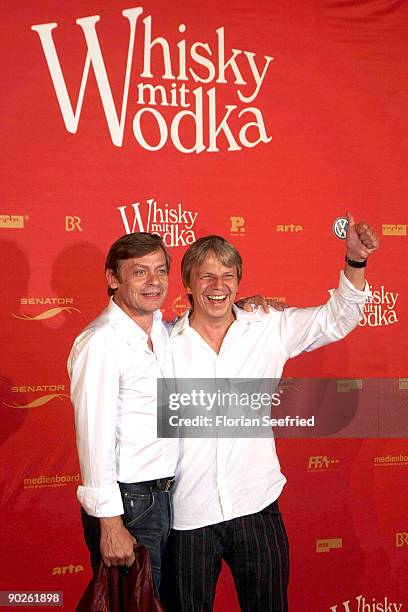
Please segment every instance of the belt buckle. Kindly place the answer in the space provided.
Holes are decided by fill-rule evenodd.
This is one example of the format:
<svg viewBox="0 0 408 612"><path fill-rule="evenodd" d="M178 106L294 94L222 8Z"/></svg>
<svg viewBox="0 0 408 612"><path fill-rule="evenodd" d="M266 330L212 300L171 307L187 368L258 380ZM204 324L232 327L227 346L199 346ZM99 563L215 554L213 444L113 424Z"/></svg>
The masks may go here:
<svg viewBox="0 0 408 612"><path fill-rule="evenodd" d="M173 484L175 480L175 478L171 478L173 479L168 479L165 486L164 491L167 493Z"/></svg>

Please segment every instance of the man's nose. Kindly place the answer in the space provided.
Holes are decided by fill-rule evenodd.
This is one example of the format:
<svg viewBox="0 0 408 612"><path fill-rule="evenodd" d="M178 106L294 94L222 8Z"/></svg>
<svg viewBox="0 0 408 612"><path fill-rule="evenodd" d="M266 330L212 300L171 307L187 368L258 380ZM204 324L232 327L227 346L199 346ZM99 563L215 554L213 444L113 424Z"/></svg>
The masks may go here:
<svg viewBox="0 0 408 612"><path fill-rule="evenodd" d="M224 284L222 276L215 276L212 283L212 288L216 290L222 291L224 288Z"/></svg>
<svg viewBox="0 0 408 612"><path fill-rule="evenodd" d="M149 271L147 275L147 283L153 285L157 285L159 282L159 276L153 271Z"/></svg>

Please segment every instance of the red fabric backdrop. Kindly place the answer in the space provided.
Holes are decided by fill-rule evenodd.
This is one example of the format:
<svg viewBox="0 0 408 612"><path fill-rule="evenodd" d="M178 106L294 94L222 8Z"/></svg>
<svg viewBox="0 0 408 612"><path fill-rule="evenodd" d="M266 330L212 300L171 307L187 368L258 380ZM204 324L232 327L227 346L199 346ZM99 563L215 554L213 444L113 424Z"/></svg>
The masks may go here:
<svg viewBox="0 0 408 612"><path fill-rule="evenodd" d="M138 6L113 0L67 2L18 0L3 8L1 41L3 164L0 251L2 258L1 427L2 589L63 590L66 610L72 610L90 575L75 495L79 475L65 361L75 335L103 308L107 299L102 265L109 245L127 230L149 229L165 235L174 263L165 315L171 319L186 306L178 265L188 243L204 234L220 233L239 247L245 262L241 294L261 292L297 305L311 305L325 300L341 269L345 245L333 235L332 223L348 209L377 226L383 249L369 261L368 273L376 298L363 324L344 342L301 357L288 365L286 375L345 378L388 377L405 391L408 304L404 266L406 253L407 53L408 3L391 0L292 0L189 3L147 0ZM295 612L384 610L391 603L408 607L406 587L408 541L406 511L408 450L406 438L392 439L277 441L281 464L289 482L281 498L291 545L290 609ZM217 593L216 610L238 610L231 579L225 569Z"/></svg>

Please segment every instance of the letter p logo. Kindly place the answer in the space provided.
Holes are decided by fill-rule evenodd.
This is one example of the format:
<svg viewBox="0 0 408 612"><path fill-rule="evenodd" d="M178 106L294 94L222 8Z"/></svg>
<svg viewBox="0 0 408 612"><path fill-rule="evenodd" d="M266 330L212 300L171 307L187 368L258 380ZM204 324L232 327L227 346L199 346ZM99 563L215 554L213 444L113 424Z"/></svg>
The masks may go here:
<svg viewBox="0 0 408 612"><path fill-rule="evenodd" d="M234 234L245 233L245 219L242 217L236 216L232 216L230 217L231 223L231 233Z"/></svg>

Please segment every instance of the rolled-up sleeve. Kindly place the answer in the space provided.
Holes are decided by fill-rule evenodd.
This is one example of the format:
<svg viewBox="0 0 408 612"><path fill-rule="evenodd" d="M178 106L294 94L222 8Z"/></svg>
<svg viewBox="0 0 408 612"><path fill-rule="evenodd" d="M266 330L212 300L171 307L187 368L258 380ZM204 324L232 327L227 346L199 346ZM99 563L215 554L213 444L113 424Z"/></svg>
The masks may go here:
<svg viewBox="0 0 408 612"><path fill-rule="evenodd" d="M78 487L77 496L82 506L89 515L97 517L117 516L123 514L123 505L116 475L116 429L120 375L117 354L113 342L106 333L101 333L97 330L89 330L80 336L73 347L68 362L68 369L71 380L71 398L75 412L76 440L82 478L82 485Z"/></svg>
<svg viewBox="0 0 408 612"><path fill-rule="evenodd" d="M292 358L304 351L311 351L325 345L342 339L355 328L364 316L364 307L371 294L367 282L363 290L358 290L346 277L342 270L338 288L334 291L326 304L317 307L303 308L288 308L282 314L280 325L280 339L288 357Z"/></svg>

